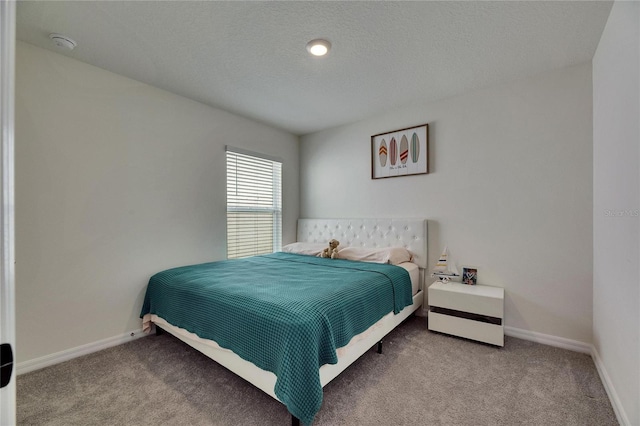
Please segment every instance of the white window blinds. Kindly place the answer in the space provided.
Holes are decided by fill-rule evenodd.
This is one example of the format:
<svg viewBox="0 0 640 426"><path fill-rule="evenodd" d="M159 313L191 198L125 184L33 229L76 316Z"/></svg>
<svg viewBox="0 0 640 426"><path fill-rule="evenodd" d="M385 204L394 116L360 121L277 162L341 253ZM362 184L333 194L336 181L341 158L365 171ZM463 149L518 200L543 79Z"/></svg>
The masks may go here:
<svg viewBox="0 0 640 426"><path fill-rule="evenodd" d="M281 162L272 159L264 158L256 154L244 152L227 146L226 158L227 166L227 257L231 259L275 252L281 250L282 220L281 171Z"/></svg>

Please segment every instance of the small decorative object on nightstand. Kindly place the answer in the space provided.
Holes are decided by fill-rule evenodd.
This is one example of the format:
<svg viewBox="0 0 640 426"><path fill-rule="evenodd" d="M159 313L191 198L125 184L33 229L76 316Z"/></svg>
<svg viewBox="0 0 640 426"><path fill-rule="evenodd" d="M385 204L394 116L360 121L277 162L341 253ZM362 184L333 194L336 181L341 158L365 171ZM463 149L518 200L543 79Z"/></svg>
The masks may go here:
<svg viewBox="0 0 640 426"><path fill-rule="evenodd" d="M459 274L455 264L449 253L448 247L445 247L436 265L433 270L432 277L437 278L441 282L447 283L452 279L459 276Z"/></svg>
<svg viewBox="0 0 640 426"><path fill-rule="evenodd" d="M465 267L463 267L462 283L464 284L471 285L476 285L477 283L477 268Z"/></svg>
<svg viewBox="0 0 640 426"><path fill-rule="evenodd" d="M450 283L435 282L428 288L428 299L430 308L428 316L428 329L504 347L504 326L503 322L504 314L504 289L483 285L476 285L472 286L459 283L448 282Z"/></svg>

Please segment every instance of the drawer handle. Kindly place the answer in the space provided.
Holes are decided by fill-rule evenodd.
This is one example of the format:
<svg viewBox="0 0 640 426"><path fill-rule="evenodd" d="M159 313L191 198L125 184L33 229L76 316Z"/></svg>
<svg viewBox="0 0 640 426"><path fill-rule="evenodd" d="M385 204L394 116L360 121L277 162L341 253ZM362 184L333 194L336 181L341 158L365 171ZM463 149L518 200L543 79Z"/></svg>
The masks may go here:
<svg viewBox="0 0 640 426"><path fill-rule="evenodd" d="M502 325L502 319L500 318L483 315L461 311L439 307L431 306L429 311L436 313L444 315L452 316L475 321L497 325Z"/></svg>

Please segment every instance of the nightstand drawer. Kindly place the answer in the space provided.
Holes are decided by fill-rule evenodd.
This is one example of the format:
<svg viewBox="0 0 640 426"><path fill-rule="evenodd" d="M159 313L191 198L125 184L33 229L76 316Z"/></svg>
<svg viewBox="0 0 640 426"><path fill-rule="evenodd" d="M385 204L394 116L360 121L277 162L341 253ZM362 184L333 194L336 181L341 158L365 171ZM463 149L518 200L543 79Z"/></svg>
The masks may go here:
<svg viewBox="0 0 640 426"><path fill-rule="evenodd" d="M504 346L504 310L503 306L504 300L504 288L481 285L469 285L458 283L451 283L435 282L428 288L428 303L430 307L428 318L429 329L466 338L480 341L500 346Z"/></svg>
<svg viewBox="0 0 640 426"><path fill-rule="evenodd" d="M504 346L504 335L503 326L440 314L432 311L428 315L428 325L429 330L437 331L470 339L484 342L500 346Z"/></svg>
<svg viewBox="0 0 640 426"><path fill-rule="evenodd" d="M477 285L472 286L458 283L441 283L437 282L430 286L428 290L428 301L429 305L453 310L466 312L498 318L503 318L504 314L503 308L504 292L502 288Z"/></svg>

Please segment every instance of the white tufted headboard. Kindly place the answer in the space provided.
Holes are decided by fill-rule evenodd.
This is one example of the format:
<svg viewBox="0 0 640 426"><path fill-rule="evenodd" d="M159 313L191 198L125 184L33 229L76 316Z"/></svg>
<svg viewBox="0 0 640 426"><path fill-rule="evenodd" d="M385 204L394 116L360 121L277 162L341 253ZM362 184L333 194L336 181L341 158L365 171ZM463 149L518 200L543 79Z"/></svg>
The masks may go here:
<svg viewBox="0 0 640 426"><path fill-rule="evenodd" d="M414 262L421 268L426 269L428 260L427 244L428 240L427 219L392 218L390 219L298 219L297 236L297 242L327 242L334 238L340 241L340 247L354 246L367 247L394 247L398 246L407 248L414 256Z"/></svg>

